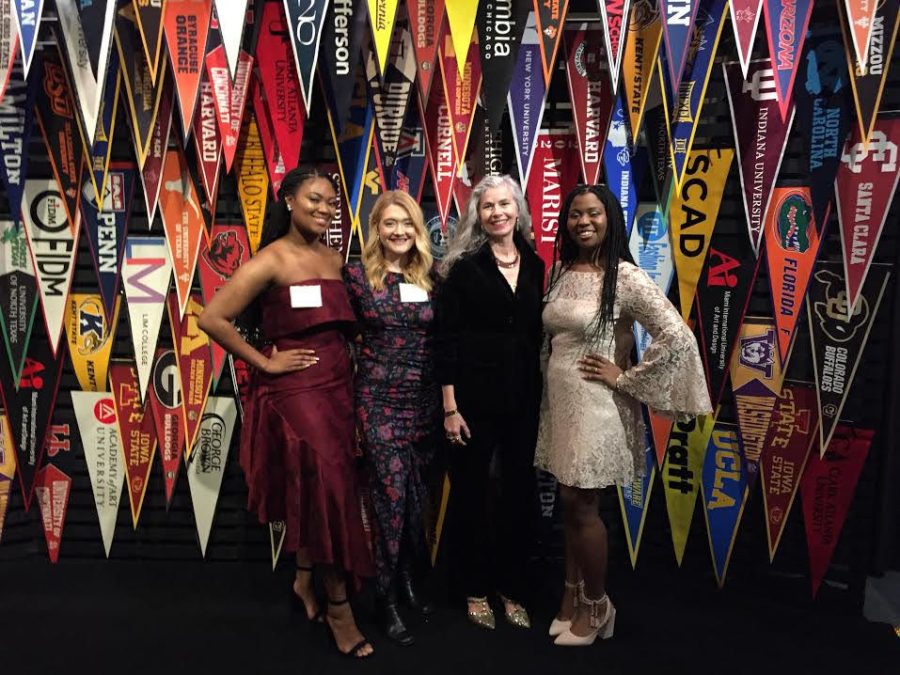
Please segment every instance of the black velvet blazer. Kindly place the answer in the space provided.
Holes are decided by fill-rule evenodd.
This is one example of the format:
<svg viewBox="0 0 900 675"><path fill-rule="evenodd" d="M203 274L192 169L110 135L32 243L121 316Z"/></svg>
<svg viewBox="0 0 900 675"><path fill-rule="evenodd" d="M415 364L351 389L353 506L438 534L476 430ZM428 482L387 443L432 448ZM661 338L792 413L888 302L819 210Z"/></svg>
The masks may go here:
<svg viewBox="0 0 900 675"><path fill-rule="evenodd" d="M540 404L542 380L540 371L541 319L545 264L517 232L515 242L520 254L519 274L515 294L498 268L488 243L473 254L457 260L446 279L437 289L435 299L435 342L436 376L440 385L454 384L457 406L464 416L522 413L537 416Z"/></svg>

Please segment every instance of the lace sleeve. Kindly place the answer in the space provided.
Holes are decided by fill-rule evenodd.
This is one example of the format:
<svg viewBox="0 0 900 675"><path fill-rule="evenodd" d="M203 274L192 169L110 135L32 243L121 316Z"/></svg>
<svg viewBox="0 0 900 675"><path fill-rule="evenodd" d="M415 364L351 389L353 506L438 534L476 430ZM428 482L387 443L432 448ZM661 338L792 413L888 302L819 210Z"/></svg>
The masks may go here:
<svg viewBox="0 0 900 675"><path fill-rule="evenodd" d="M617 387L661 414L685 421L698 415L712 413L712 408L696 340L679 313L645 272L631 265L623 264L620 268L619 284L617 292L622 314L630 316L644 327L652 337L652 341L644 353L641 362L619 375Z"/></svg>

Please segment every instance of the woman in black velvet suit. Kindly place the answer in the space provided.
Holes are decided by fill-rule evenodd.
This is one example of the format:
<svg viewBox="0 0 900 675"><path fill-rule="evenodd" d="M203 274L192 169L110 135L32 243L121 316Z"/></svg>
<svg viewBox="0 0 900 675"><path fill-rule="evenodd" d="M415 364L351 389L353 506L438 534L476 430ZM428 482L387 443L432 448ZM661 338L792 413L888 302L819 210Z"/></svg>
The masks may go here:
<svg viewBox="0 0 900 675"><path fill-rule="evenodd" d="M486 597L493 587L499 591L507 620L515 626L530 627L529 617L522 603L527 588L525 574L535 510L533 459L541 394L540 352L541 342L541 314L545 267L529 243L530 219L520 186L507 176L490 176L476 186L440 269L443 277L435 302L437 376L443 393L445 431L451 446L451 504L455 525L451 537L466 587L469 619L481 626L494 628L494 617Z"/></svg>

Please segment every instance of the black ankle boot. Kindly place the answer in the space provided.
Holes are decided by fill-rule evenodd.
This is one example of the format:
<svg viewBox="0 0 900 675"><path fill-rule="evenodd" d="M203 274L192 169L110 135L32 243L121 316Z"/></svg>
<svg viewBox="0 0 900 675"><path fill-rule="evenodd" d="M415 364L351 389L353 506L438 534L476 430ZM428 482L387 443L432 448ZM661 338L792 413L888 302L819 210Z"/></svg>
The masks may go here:
<svg viewBox="0 0 900 675"><path fill-rule="evenodd" d="M414 585L411 571L407 568L400 571L398 575L398 579L401 596L406 604L411 608L427 616L433 613L435 609L434 604L420 592L421 586L418 591Z"/></svg>
<svg viewBox="0 0 900 675"><path fill-rule="evenodd" d="M399 613L396 600L396 596L393 592L386 595L377 597L378 609L378 616L381 627L386 636L402 646L409 646L414 643L414 639L406 627Z"/></svg>

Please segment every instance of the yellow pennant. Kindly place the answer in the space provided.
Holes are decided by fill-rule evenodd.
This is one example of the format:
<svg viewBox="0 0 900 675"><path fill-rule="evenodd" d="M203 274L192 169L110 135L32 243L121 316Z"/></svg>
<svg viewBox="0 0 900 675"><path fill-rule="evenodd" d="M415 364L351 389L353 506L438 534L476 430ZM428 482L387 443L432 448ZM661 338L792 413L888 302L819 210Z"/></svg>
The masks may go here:
<svg viewBox="0 0 900 675"><path fill-rule="evenodd" d="M237 187L252 254L256 253L260 243L264 221L269 187L269 179L258 126L254 115L251 113L243 126L235 161L237 180Z"/></svg>
<svg viewBox="0 0 900 675"><path fill-rule="evenodd" d="M693 305L694 297L708 250L734 154L732 149L716 150L693 150L689 155L685 171L685 176L679 189L672 194L668 216L671 229L673 256L678 279L681 311L684 320L688 319Z"/></svg>
<svg viewBox="0 0 900 675"><path fill-rule="evenodd" d="M460 76L463 76L476 18L478 6L478 0L446 0L446 10L449 28L454 50L457 55L457 66Z"/></svg>
<svg viewBox="0 0 900 675"><path fill-rule="evenodd" d="M9 424L5 412L0 411L0 540L2 536L5 518L8 507L16 467L15 452Z"/></svg>
<svg viewBox="0 0 900 675"><path fill-rule="evenodd" d="M368 0L369 14L380 75L383 77L387 63L390 44L397 12L399 0Z"/></svg>
<svg viewBox="0 0 900 675"><path fill-rule="evenodd" d="M709 439L714 425L712 416L706 415L686 423L676 422L673 426L669 438L665 461L661 472L674 549L678 565L681 565L702 479L702 471Z"/></svg>
<svg viewBox="0 0 900 675"><path fill-rule="evenodd" d="M654 67L661 42L662 30L659 9L649 0L636 0L632 5L623 63L624 73L625 101L629 114L632 136L636 138L641 127L642 119L654 72Z"/></svg>
<svg viewBox="0 0 900 675"><path fill-rule="evenodd" d="M64 322L68 341L69 351L75 373L82 391L99 392L107 391L107 377L118 318L121 297L117 297L112 322L106 317L103 302L100 294L88 294L74 293L69 295L66 306Z"/></svg>

